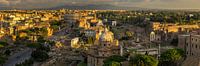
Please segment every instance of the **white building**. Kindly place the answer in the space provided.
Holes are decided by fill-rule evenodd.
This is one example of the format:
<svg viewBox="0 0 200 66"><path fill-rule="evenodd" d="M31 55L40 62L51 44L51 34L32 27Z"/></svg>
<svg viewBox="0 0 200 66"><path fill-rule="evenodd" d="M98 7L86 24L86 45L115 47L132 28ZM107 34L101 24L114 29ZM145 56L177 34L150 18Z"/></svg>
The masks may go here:
<svg viewBox="0 0 200 66"><path fill-rule="evenodd" d="M80 46L79 44L78 46L79 38L77 37L71 40L71 47L74 48L79 48Z"/></svg>
<svg viewBox="0 0 200 66"><path fill-rule="evenodd" d="M150 34L150 41L154 41L156 39L156 35L155 32L152 31Z"/></svg>

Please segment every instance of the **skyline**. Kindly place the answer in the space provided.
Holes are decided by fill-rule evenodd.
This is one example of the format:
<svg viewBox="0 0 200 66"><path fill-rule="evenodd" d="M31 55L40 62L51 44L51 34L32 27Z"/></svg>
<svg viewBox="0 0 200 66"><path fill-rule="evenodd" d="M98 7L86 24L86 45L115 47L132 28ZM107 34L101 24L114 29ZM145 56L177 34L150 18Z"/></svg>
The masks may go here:
<svg viewBox="0 0 200 66"><path fill-rule="evenodd" d="M81 6L94 4L92 5L111 5L115 6L132 7L146 8L150 8L167 9L200 9L200 3L199 5L200 0L0 0L0 7L9 8L13 8L26 9L43 8L48 8L57 7L65 5Z"/></svg>
<svg viewBox="0 0 200 66"><path fill-rule="evenodd" d="M193 9L198 7L198 0L137 0L39 0L0 0L0 66L199 66L200 58L200 9ZM180 5L183 8L189 8L187 9L180 9Z"/></svg>

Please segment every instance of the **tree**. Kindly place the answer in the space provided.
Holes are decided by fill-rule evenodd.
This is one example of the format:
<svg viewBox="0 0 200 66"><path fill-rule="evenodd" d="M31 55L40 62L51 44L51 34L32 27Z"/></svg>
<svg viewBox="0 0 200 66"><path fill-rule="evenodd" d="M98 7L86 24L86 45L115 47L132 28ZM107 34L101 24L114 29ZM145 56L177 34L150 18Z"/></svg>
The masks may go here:
<svg viewBox="0 0 200 66"><path fill-rule="evenodd" d="M47 52L40 50L35 50L37 51L33 51L31 55L32 58L37 61L41 62L47 60L49 58L49 54L48 56Z"/></svg>
<svg viewBox="0 0 200 66"><path fill-rule="evenodd" d="M0 41L0 48L7 46L9 44L5 41Z"/></svg>
<svg viewBox="0 0 200 66"><path fill-rule="evenodd" d="M55 46L56 42L55 44L55 41L47 41L51 46Z"/></svg>
<svg viewBox="0 0 200 66"><path fill-rule="evenodd" d="M31 48L37 48L41 46L41 44L39 43L27 43L26 45Z"/></svg>
<svg viewBox="0 0 200 66"><path fill-rule="evenodd" d="M122 62L126 60L126 58L118 55L114 55L109 57L103 61L104 63L104 65L102 66L120 66L120 62Z"/></svg>
<svg viewBox="0 0 200 66"><path fill-rule="evenodd" d="M11 51L8 49L3 53L6 55L10 55Z"/></svg>
<svg viewBox="0 0 200 66"><path fill-rule="evenodd" d="M132 38L134 34L134 33L130 31L126 31L125 33L128 38Z"/></svg>
<svg viewBox="0 0 200 66"><path fill-rule="evenodd" d="M129 62L130 62L132 66L157 66L158 64L158 60L151 56L145 55L138 55L140 54L136 55L132 57L131 57Z"/></svg>
<svg viewBox="0 0 200 66"><path fill-rule="evenodd" d="M120 66L122 65L118 62L113 61L111 66Z"/></svg>
<svg viewBox="0 0 200 66"><path fill-rule="evenodd" d="M48 52L50 51L50 47L48 46L41 45L36 49L39 50L40 50Z"/></svg>
<svg viewBox="0 0 200 66"><path fill-rule="evenodd" d="M4 47L4 46L8 45L8 43L3 41L0 41L0 47Z"/></svg>
<svg viewBox="0 0 200 66"><path fill-rule="evenodd" d="M39 36L38 39L37 39L39 43L45 43L46 41L43 36Z"/></svg>
<svg viewBox="0 0 200 66"><path fill-rule="evenodd" d="M168 65L172 66L176 66L177 62L184 57L184 51L181 49L170 49L166 51L167 52L162 53L160 58L161 64L160 62L161 66L170 66Z"/></svg>
<svg viewBox="0 0 200 66"><path fill-rule="evenodd" d="M121 66L120 62L111 61L111 62L104 63L104 65L102 66Z"/></svg>
<svg viewBox="0 0 200 66"><path fill-rule="evenodd" d="M6 59L8 59L3 55L1 53L0 58L0 65L3 66L2 64L4 64Z"/></svg>
<svg viewBox="0 0 200 66"><path fill-rule="evenodd" d="M118 55L115 55L111 56L104 60L104 62L114 61L118 62L122 62L126 60L126 58Z"/></svg>
<svg viewBox="0 0 200 66"><path fill-rule="evenodd" d="M80 62L77 66L86 66L88 65L84 62Z"/></svg>

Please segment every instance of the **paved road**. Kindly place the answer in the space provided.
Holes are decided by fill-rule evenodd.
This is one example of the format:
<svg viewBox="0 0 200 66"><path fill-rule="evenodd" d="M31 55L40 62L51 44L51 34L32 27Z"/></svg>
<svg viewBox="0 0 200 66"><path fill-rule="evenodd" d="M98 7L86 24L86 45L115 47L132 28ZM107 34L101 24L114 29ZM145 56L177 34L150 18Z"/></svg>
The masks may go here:
<svg viewBox="0 0 200 66"><path fill-rule="evenodd" d="M28 48L23 51L17 53L9 57L5 64L2 66L15 66L15 64L21 63L25 61L25 60L30 58L31 56L31 54L33 50L29 48Z"/></svg>

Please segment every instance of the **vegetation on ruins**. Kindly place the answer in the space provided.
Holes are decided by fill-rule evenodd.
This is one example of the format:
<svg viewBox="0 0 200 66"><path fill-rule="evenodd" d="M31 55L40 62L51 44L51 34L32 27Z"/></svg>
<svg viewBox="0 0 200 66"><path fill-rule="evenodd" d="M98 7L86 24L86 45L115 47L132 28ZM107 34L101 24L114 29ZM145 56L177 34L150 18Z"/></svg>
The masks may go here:
<svg viewBox="0 0 200 66"><path fill-rule="evenodd" d="M130 61L130 65L133 66L158 66L158 60L155 58L151 56L147 55L142 55L138 54L136 55L131 57L129 63Z"/></svg>
<svg viewBox="0 0 200 66"><path fill-rule="evenodd" d="M170 66L168 65L173 66L177 66L178 61L179 61L184 58L185 54L184 56L184 51L181 49L170 49L165 52L161 54L160 61L160 65L163 66Z"/></svg>
<svg viewBox="0 0 200 66"><path fill-rule="evenodd" d="M126 60L126 58L122 56L116 55L112 55L114 56L111 56L104 60L104 66L120 66L122 64L119 62L122 62Z"/></svg>

